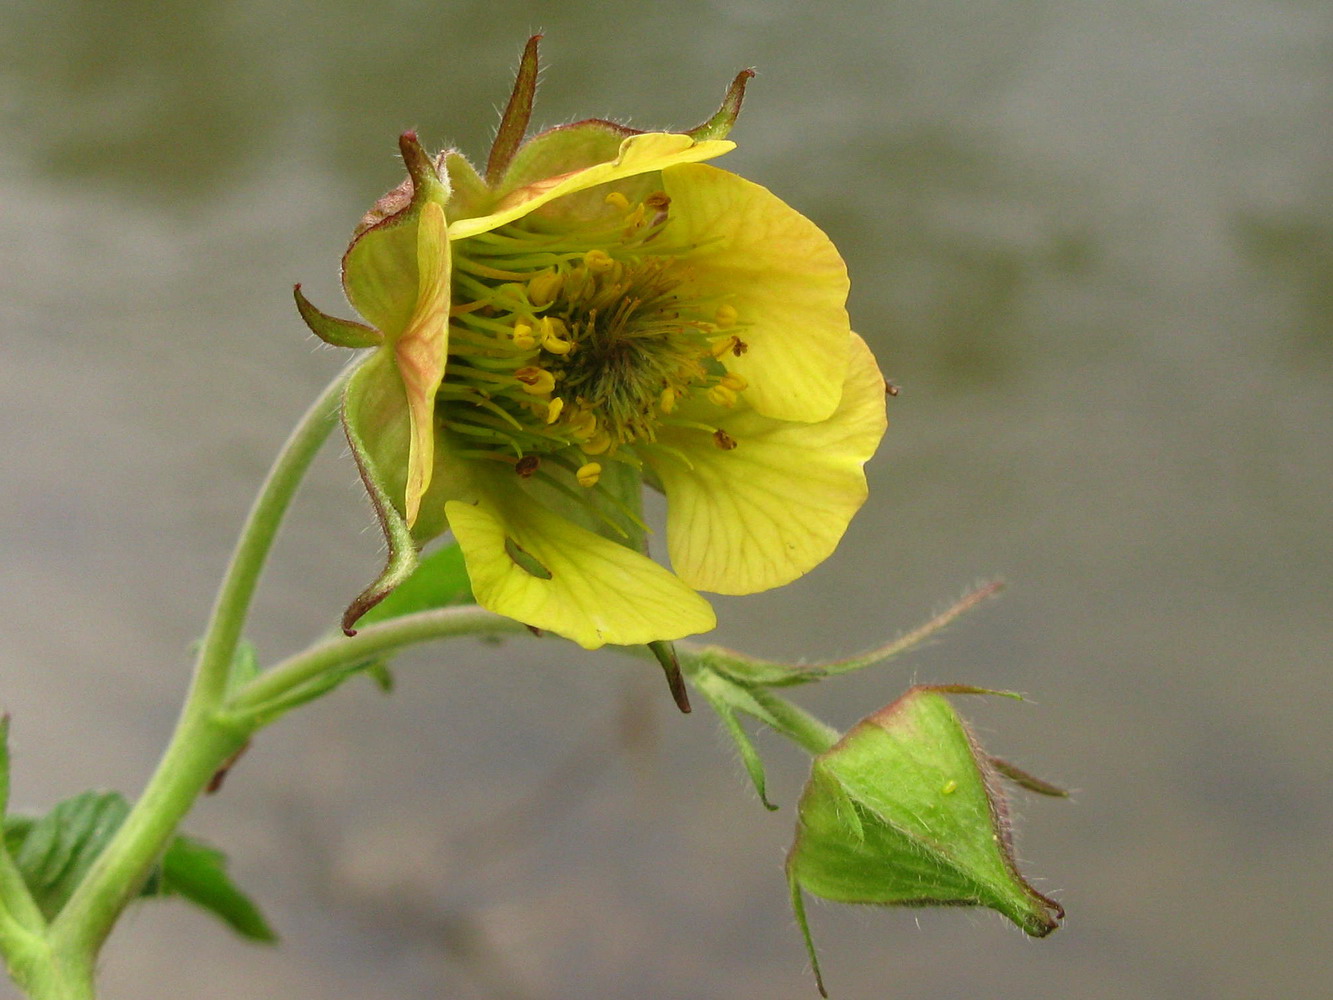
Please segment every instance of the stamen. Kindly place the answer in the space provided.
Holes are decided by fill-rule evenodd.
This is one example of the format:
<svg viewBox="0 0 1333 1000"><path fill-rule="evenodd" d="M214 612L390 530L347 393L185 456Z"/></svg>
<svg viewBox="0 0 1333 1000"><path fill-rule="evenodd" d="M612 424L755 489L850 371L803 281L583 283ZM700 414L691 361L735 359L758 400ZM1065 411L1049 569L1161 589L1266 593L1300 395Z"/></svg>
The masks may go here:
<svg viewBox="0 0 1333 1000"><path fill-rule="evenodd" d="M748 381L739 375L728 371L721 379L720 384L736 392L740 392L744 390L748 387Z"/></svg>
<svg viewBox="0 0 1333 1000"><path fill-rule="evenodd" d="M599 428L587 441L580 444L579 448L586 455L593 456L605 453L610 447L612 443L610 436L605 430Z"/></svg>
<svg viewBox="0 0 1333 1000"><path fill-rule="evenodd" d="M722 450L727 451L735 449L738 443L723 430L719 429L714 432L713 439L715 446Z"/></svg>
<svg viewBox="0 0 1333 1000"><path fill-rule="evenodd" d="M739 313L734 306L724 303L717 308L714 317L714 323L720 328L725 329L735 325L739 317Z"/></svg>
<svg viewBox="0 0 1333 1000"><path fill-rule="evenodd" d="M591 411L584 409L571 414L565 421L570 434L577 440L583 441L591 438L597 429L597 418Z"/></svg>
<svg viewBox="0 0 1333 1000"><path fill-rule="evenodd" d="M533 277L528 282L527 293L529 301L536 307L540 308L548 305L553 302L559 293L563 278L559 272L547 270Z"/></svg>
<svg viewBox="0 0 1333 1000"><path fill-rule="evenodd" d="M554 375L547 370L532 366L517 369L513 376L522 384L522 391L532 395L544 395L550 393L554 388L555 382Z"/></svg>
<svg viewBox="0 0 1333 1000"><path fill-rule="evenodd" d="M668 415L674 410L680 394L678 390L668 387L662 391L659 401L659 408L664 415Z"/></svg>
<svg viewBox="0 0 1333 1000"><path fill-rule="evenodd" d="M614 269L616 262L611 256L601 249L593 249L584 255L584 264L591 273L598 274L604 274Z"/></svg>
<svg viewBox="0 0 1333 1000"><path fill-rule="evenodd" d="M737 400L736 394L733 390L722 384L717 384L707 391L707 397L709 401L718 406L729 408L733 407Z"/></svg>
<svg viewBox="0 0 1333 1000"><path fill-rule="evenodd" d="M550 400L546 410L545 423L549 425L553 424L557 421L564 406L564 400L558 396Z"/></svg>
<svg viewBox="0 0 1333 1000"><path fill-rule="evenodd" d="M630 203L625 195L618 191L612 191L607 194L604 199L605 203L622 211L628 211Z"/></svg>
<svg viewBox="0 0 1333 1000"><path fill-rule="evenodd" d="M561 355L568 355L573 348L573 342L567 338L569 332L564 322L557 318L542 316L539 325L541 344L544 349L554 354Z"/></svg>
<svg viewBox="0 0 1333 1000"><path fill-rule="evenodd" d="M536 472L542 462L539 457L535 455L525 455L516 462L514 468L516 473L522 478L529 478Z"/></svg>
<svg viewBox="0 0 1333 1000"><path fill-rule="evenodd" d="M529 350L536 346L537 342L530 324L522 321L515 322L513 334L513 344L521 350Z"/></svg>
<svg viewBox="0 0 1333 1000"><path fill-rule="evenodd" d="M576 471L576 479L579 484L586 488L592 488L598 481L602 471L602 467L599 463L591 462L583 465Z"/></svg>
<svg viewBox="0 0 1333 1000"><path fill-rule="evenodd" d="M720 359L730 351L738 356L744 351L736 349L741 343L740 339L734 335L721 336L711 339L711 353L714 358Z"/></svg>

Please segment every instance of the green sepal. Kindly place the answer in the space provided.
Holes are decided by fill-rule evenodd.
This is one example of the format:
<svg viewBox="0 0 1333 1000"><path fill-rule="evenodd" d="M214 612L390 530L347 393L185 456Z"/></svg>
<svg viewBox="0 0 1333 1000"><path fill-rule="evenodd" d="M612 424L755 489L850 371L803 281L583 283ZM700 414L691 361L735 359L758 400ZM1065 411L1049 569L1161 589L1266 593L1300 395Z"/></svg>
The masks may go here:
<svg viewBox="0 0 1333 1000"><path fill-rule="evenodd" d="M494 139L486 167L486 181L493 184L503 176L523 142L531 116L539 76L538 45L543 36L536 34L528 39L521 57L513 88Z"/></svg>
<svg viewBox="0 0 1333 1000"><path fill-rule="evenodd" d="M730 85L721 105L716 113L708 120L685 133L697 141L720 139L726 138L738 119L748 82L755 76L755 70L747 68L739 72Z"/></svg>
<svg viewBox="0 0 1333 1000"><path fill-rule="evenodd" d="M49 922L55 918L128 815L129 805L120 793L88 791L61 802L43 817L9 816L4 819L4 842L41 913ZM226 873L226 858L221 852L183 835L176 835L140 890L141 897L178 895L218 917L243 936L258 941L274 941L275 935L254 903L237 888Z"/></svg>
<svg viewBox="0 0 1333 1000"><path fill-rule="evenodd" d="M877 665L914 648L943 629L965 613L999 593L1004 585L999 581L992 581L973 588L951 606L915 628L866 652L845 658L804 663L789 663L766 660L720 646L709 646L701 649L694 655L706 668L729 677L744 686L781 687L801 685L853 672Z"/></svg>
<svg viewBox="0 0 1333 1000"><path fill-rule="evenodd" d="M359 624L366 626L417 612L465 604L473 603L473 596L461 549L457 543L451 543L420 559L415 571L379 604L365 614Z"/></svg>
<svg viewBox="0 0 1333 1000"><path fill-rule="evenodd" d="M532 137L517 150L503 175L493 185L496 201L519 188L616 159L622 142L640 131L613 122L597 119L590 119L551 128ZM606 192L597 192L599 198Z"/></svg>
<svg viewBox="0 0 1333 1000"><path fill-rule="evenodd" d="M419 299L417 223L422 207L429 201L445 207L450 197L446 174L442 174L439 162L423 150L414 131L400 135L399 146L409 174L408 179L380 199L364 219L342 260L342 282L349 301L361 316L382 333L385 346L392 346L405 330Z"/></svg>
<svg viewBox="0 0 1333 1000"><path fill-rule="evenodd" d="M448 215L450 222L477 217L488 213L492 208L495 200L485 181L467 158L458 150L450 150L440 154L440 160L451 189Z"/></svg>
<svg viewBox="0 0 1333 1000"><path fill-rule="evenodd" d="M662 667L674 702L679 710L684 714L688 714L692 711L688 696L688 692L681 669L680 662L673 643L668 641L656 641L648 644L649 649Z"/></svg>
<svg viewBox="0 0 1333 1000"><path fill-rule="evenodd" d="M304 296L299 283L293 289L295 301L301 317L313 333L326 343L333 346L355 349L374 347L380 344L383 338L378 331L364 324L331 316L318 309Z"/></svg>
<svg viewBox="0 0 1333 1000"><path fill-rule="evenodd" d="M772 812L780 808L767 797L766 776L761 757L739 719L737 712L743 711L759 719L777 730L781 724L757 702L749 691L724 676L715 673L690 671L690 676L696 688L714 710L735 745L756 793L764 807Z"/></svg>
<svg viewBox="0 0 1333 1000"><path fill-rule="evenodd" d="M795 910L823 993L823 986L800 896L801 890L838 902L889 905L975 905L996 909L1034 938L1054 931L1065 914L1059 904L1036 891L1016 870L1006 804L996 772L944 695L961 693L1000 694L964 686L917 686L890 705L857 723L833 748L817 757L799 804L796 837L786 863Z"/></svg>
<svg viewBox="0 0 1333 1000"><path fill-rule="evenodd" d="M402 383L393 372L381 370L394 364L390 353L379 351L367 359L349 379L343 405L343 423L348 442L389 550L385 566L377 578L349 605L342 618L342 629L347 636L355 634L355 624L362 616L412 575L418 563L417 546L396 500L404 495L403 471L407 466L410 426Z"/></svg>

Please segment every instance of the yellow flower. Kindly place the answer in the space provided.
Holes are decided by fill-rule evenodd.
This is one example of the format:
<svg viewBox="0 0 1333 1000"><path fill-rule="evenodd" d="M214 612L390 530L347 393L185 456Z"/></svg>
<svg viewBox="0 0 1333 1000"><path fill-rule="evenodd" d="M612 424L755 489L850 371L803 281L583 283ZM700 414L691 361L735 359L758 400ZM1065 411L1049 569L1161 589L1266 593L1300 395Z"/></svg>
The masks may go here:
<svg viewBox="0 0 1333 1000"><path fill-rule="evenodd" d="M674 639L712 629L716 618L697 590L740 595L786 584L828 557L867 494L863 468L885 430L884 382L867 347L849 328L845 264L823 232L764 188L702 162L734 148L720 137L734 121L748 72L738 77L718 115L691 133L638 133L598 120L554 129L523 143L536 69L535 40L530 43L484 179L453 151L430 159L409 133L401 142L410 177L371 213L343 262L348 297L375 329L328 318L297 297L315 332L337 344L377 347L351 379L345 410L349 438L393 544L407 531L417 543L450 529L462 548L475 597L486 608L591 647ZM648 557L638 495L645 481L666 493L669 570Z"/></svg>

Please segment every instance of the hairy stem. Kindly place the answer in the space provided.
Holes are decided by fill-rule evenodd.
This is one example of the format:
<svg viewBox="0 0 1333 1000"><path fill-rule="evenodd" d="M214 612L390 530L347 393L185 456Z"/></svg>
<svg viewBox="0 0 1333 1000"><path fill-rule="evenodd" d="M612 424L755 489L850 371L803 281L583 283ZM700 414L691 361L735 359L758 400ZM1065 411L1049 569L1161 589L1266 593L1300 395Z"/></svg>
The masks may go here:
<svg viewBox="0 0 1333 1000"><path fill-rule="evenodd" d="M339 635L319 643L275 665L234 693L225 706L225 716L250 729L263 725L271 706L280 705L286 697L305 685L329 674L404 648L433 640L468 635L531 634L526 626L473 605L417 612L364 628L351 638Z"/></svg>
<svg viewBox="0 0 1333 1000"><path fill-rule="evenodd" d="M193 679L176 728L159 765L133 809L53 923L49 938L58 959L69 965L89 966L124 907L136 896L148 872L214 772L245 740L249 732L218 716L236 650L259 577L285 513L311 462L335 425L345 375L332 382L300 420L278 456L249 513L218 594L196 662Z"/></svg>

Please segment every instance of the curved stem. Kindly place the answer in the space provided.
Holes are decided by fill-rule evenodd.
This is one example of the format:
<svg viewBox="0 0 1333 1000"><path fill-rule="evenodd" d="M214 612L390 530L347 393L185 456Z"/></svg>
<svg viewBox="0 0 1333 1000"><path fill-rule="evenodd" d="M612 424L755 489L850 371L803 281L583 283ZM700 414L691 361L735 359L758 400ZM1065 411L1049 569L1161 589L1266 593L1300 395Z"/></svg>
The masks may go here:
<svg viewBox="0 0 1333 1000"><path fill-rule="evenodd" d="M349 371L335 378L302 417L281 450L251 508L216 599L201 647L192 698L199 696L218 704L225 690L230 667L262 569L283 518L298 487L313 460L337 422L338 407Z"/></svg>
<svg viewBox="0 0 1333 1000"><path fill-rule="evenodd" d="M362 629L354 637L336 636L319 643L275 665L234 693L223 709L227 717L246 727L256 728L266 722L265 716L286 697L305 685L331 673L408 646L438 639L469 635L531 634L525 625L473 605L417 612Z"/></svg>
<svg viewBox="0 0 1333 1000"><path fill-rule="evenodd" d="M126 819L51 926L50 939L56 952L67 960L86 958L89 965L124 907L135 897L151 867L198 796L222 762L243 744L249 732L218 716L234 656L260 574L285 513L311 462L335 425L345 372L329 385L301 419L281 450L249 513L217 597L197 659L193 679L176 728L160 764Z"/></svg>

